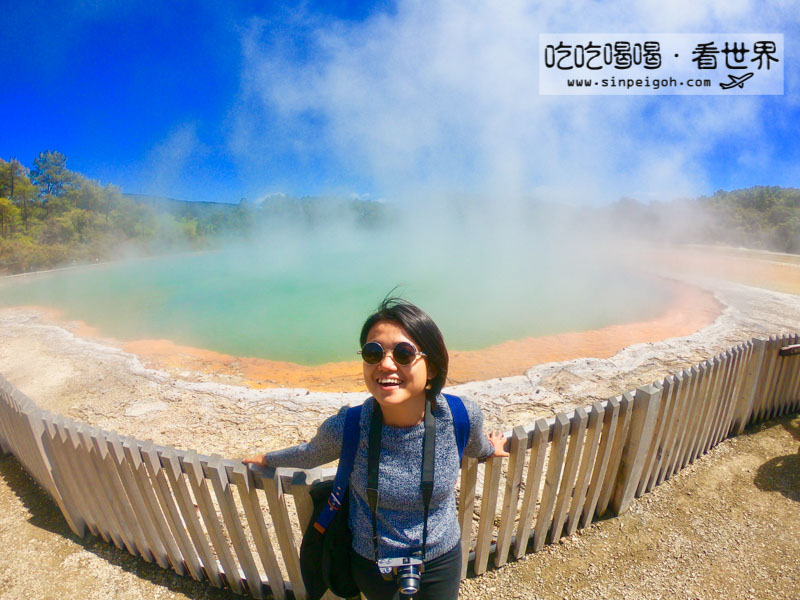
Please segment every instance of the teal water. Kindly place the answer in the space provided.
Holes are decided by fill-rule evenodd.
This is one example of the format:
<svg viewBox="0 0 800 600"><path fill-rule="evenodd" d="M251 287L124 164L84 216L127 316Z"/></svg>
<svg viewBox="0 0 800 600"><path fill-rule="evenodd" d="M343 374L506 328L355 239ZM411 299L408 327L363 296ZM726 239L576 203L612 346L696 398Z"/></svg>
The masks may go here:
<svg viewBox="0 0 800 600"><path fill-rule="evenodd" d="M0 289L0 305L36 304L62 309L68 318L82 320L117 339L167 338L179 343L236 355L291 361L308 365L356 358L360 328L365 317L392 288L427 311L441 327L450 350L477 349L511 339L602 327L608 324L648 319L662 312L671 299L654 281L601 262L586 252L570 255L555 251L544 242L493 240L460 239L411 241L389 235L378 243L370 236L296 234L271 238L249 246L239 246L217 252L144 259L6 280Z"/></svg>

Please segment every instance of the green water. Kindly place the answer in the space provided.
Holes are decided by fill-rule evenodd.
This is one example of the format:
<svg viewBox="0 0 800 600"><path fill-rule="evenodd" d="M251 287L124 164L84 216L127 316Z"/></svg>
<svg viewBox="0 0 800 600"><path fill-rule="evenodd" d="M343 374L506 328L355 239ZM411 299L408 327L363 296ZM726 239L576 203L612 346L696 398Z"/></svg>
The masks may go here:
<svg viewBox="0 0 800 600"><path fill-rule="evenodd" d="M160 338L230 354L314 364L355 359L361 322L392 287L427 311L439 325L451 350L476 349L511 339L599 327L649 318L662 312L671 298L655 284L582 253L570 255L555 251L544 241L458 238L410 240L401 236L344 235L300 233L275 237L217 252L144 259L6 280L0 288L0 305L36 304L62 309L68 318L83 320L103 333L122 340Z"/></svg>

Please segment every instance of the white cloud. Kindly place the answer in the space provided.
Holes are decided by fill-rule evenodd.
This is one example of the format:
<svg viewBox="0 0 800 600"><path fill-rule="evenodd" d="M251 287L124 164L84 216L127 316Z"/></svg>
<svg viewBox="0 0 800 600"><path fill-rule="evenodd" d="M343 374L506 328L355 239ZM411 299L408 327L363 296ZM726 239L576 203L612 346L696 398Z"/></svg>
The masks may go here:
<svg viewBox="0 0 800 600"><path fill-rule="evenodd" d="M275 39L275 29L255 21L244 37L245 63L241 102L231 146L241 155L283 152L300 158L314 152L333 154L343 169L370 177L382 193L402 194L421 188L528 194L535 192L605 200L635 193L645 200L706 192L703 154L730 136L747 136L757 144L766 143L759 128L763 99L756 97L550 97L538 95L537 50L539 33L574 32L785 32L793 12L742 0L655 2L490 2L443 0L438 2L400 1L395 16L379 15L359 24L311 25L303 33L307 57L299 57L287 40Z"/></svg>

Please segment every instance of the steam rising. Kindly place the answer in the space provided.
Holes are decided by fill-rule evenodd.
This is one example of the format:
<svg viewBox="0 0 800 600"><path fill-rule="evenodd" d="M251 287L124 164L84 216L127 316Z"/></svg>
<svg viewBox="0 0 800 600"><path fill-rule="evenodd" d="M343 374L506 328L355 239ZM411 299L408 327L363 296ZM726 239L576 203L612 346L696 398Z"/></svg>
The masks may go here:
<svg viewBox="0 0 800 600"><path fill-rule="evenodd" d="M743 143L731 159L746 162L765 156L781 159L762 127L775 101L757 97L551 97L538 95L537 34L567 31L605 32L782 31L797 23L796 10L765 10L756 2L658 3L513 2L495 3L437 2L399 2L396 14L375 16L363 23L320 23L307 18L282 34L272 24L254 19L243 40L245 63L241 100L231 144L244 162L257 169L253 158L294 157L300 169L315 156L334 156L345 175L361 177L387 197L408 199L421 193L474 192L503 197L533 195L552 202L599 203L630 195L646 202L708 193L707 156L722 144ZM331 186L337 186L337 176L330 174ZM787 65L787 88L793 84Z"/></svg>

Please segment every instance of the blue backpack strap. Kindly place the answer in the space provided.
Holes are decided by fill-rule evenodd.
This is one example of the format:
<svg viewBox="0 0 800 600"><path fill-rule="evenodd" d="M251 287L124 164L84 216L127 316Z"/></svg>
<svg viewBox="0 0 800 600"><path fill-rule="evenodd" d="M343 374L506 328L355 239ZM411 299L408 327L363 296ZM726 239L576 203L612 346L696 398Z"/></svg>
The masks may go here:
<svg viewBox="0 0 800 600"><path fill-rule="evenodd" d="M453 419L459 456L459 460L461 460L465 448L468 442L470 435L470 423L467 411L460 397L448 394L443 394L448 403Z"/></svg>
<svg viewBox="0 0 800 600"><path fill-rule="evenodd" d="M333 488L326 505L322 510L314 524L315 529L324 534L336 514L341 507L344 500L344 494L347 493L350 475L352 471L360 437L360 418L362 410L362 404L348 409L346 413L342 441L342 448L339 463L333 484Z"/></svg>

